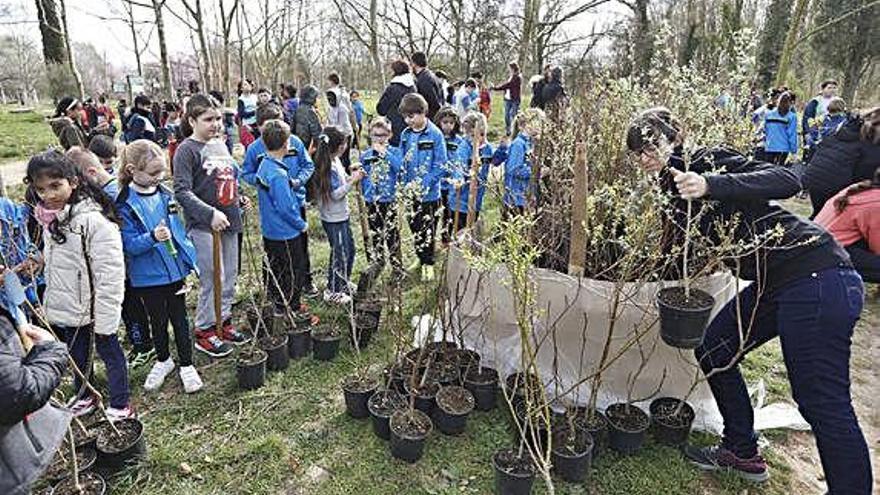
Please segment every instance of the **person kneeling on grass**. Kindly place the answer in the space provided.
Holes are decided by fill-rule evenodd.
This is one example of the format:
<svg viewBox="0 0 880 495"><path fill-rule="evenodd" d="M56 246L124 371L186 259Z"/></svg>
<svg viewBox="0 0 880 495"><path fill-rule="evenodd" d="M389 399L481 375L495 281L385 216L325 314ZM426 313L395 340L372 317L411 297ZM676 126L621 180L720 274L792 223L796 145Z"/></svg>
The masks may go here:
<svg viewBox="0 0 880 495"><path fill-rule="evenodd" d="M750 244L781 228L781 239L764 241L757 251L729 262L736 276L753 282L718 313L708 326L703 343L694 353L707 379L724 421L723 439L719 446L701 448L686 446L684 454L692 463L705 470L730 470L751 481L760 482L770 478L766 463L758 451L753 410L744 380L736 361L742 359L737 350L751 351L779 335L793 397L814 433L831 495L869 495L872 490L872 477L867 445L851 403L849 372L851 337L863 305L864 287L847 254L824 229L791 213L771 201L788 198L800 192L800 179L790 169L750 160L732 150L721 148L695 150L685 173L682 127L667 108L645 110L630 126L627 137L628 148L637 155L641 168L656 177L674 205L673 225L685 225L688 199L704 203L708 211L699 217L698 229L710 240L721 242L715 225L736 225L730 234L735 242ZM751 322L742 332L748 336L742 343L739 322ZM671 150L671 156L662 156L660 150Z"/></svg>

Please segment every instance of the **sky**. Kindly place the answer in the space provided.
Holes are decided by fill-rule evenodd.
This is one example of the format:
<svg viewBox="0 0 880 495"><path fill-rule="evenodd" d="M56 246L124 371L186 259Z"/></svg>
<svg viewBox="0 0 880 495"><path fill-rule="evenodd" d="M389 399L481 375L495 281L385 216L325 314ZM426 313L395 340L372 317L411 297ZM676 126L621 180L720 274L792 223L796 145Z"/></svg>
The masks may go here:
<svg viewBox="0 0 880 495"><path fill-rule="evenodd" d="M114 65L131 67L135 65L131 33L126 23L116 19L123 18L126 14L121 0L67 0L69 30L73 41L93 44L100 53L106 53L107 57ZM6 5L11 7L12 15L0 21L0 35L13 31L27 34L39 41L39 31L37 23L33 22L37 17L34 0L0 0L0 6ZM594 13L586 13L570 23L567 29L572 33L589 33L595 23L600 27L616 21L626 12L624 7L613 1L602 6ZM166 34L169 50L173 53L183 52L193 53L192 43L187 28L179 21L166 13L164 17L166 25ZM144 62L158 61L158 44L154 31L144 26L141 30L143 38L150 36L150 47L142 58ZM152 10L135 6L136 21L152 21ZM10 25L7 21L22 20L32 21L22 25ZM168 0L169 4L177 6L178 11L182 10L176 0ZM208 0L202 4L214 4L215 2ZM150 0L140 0L146 4Z"/></svg>

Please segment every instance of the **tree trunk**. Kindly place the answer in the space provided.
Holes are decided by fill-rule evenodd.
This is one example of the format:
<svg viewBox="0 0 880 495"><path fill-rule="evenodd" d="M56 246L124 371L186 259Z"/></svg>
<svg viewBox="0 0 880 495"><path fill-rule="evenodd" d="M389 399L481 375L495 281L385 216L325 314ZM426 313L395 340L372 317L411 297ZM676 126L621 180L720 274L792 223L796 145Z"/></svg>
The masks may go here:
<svg viewBox="0 0 880 495"><path fill-rule="evenodd" d="M653 38L650 31L651 27L648 11L648 4L649 0L636 0L634 5L635 23L635 30L633 42L634 48L633 60L634 62L634 74L638 76L641 81L645 83L650 70L650 66L653 53Z"/></svg>
<svg viewBox="0 0 880 495"><path fill-rule="evenodd" d="M844 73L843 88L842 86L841 97L847 102L856 103L856 92L866 69L866 65L870 63L871 59L871 46L868 40L871 35L872 28L876 30L877 26L872 24L875 18L870 15L864 15L858 16L856 22L856 31L850 35L856 40L864 40L864 42L858 42L854 43L848 57Z"/></svg>
<svg viewBox="0 0 880 495"><path fill-rule="evenodd" d="M133 5L129 2L123 2L128 16L128 23L131 33L133 44L134 55L135 57L138 76L143 77L143 70L139 47L139 42L133 12Z"/></svg>
<svg viewBox="0 0 880 495"><path fill-rule="evenodd" d="M63 32L60 24L54 0L36 0L37 12L43 47L43 55L46 64L67 64L67 52L65 44Z"/></svg>
<svg viewBox="0 0 880 495"><path fill-rule="evenodd" d="M537 22L537 16L540 6L540 0L524 0L523 9L523 25L522 32L518 49L518 63L524 73L528 73L527 70L529 59L530 50L532 49L532 40ZM537 70L542 69L538 66Z"/></svg>
<svg viewBox="0 0 880 495"><path fill-rule="evenodd" d="M798 35L806 14L810 1L808 0L796 0L795 8L785 39L776 74L775 83L776 86L780 86L785 85L788 71Z"/></svg>
<svg viewBox="0 0 880 495"><path fill-rule="evenodd" d="M772 0L766 11L764 28L760 39L757 62L758 82L761 88L765 88L773 82L779 63L779 59L785 40L785 33L791 17L791 0Z"/></svg>
<svg viewBox="0 0 880 495"><path fill-rule="evenodd" d="M174 99L174 89L171 76L170 66L162 10L165 0L152 0L152 4L154 13L160 52L160 62L162 73L162 78L165 94L170 98Z"/></svg>
<svg viewBox="0 0 880 495"><path fill-rule="evenodd" d="M378 12L378 0L370 0L369 16L371 25L369 41L370 45L369 50L376 75L381 83L381 87L384 88L386 80L380 57L378 39L379 35Z"/></svg>
<svg viewBox="0 0 880 495"><path fill-rule="evenodd" d="M59 0L58 4L60 8L61 23L63 28L63 36L65 48L67 52L67 58L70 70L74 78L77 88L80 100L85 100L85 94L84 87L81 75L76 66L74 55L72 51L67 22L66 9L65 0Z"/></svg>
<svg viewBox="0 0 880 495"><path fill-rule="evenodd" d="M208 48L207 38L205 33L204 16L201 6L201 0L195 0L195 11L193 15L196 25L197 35L199 43L199 47L202 54L204 69L204 85L203 90L207 91L213 83L214 79L214 73L212 60Z"/></svg>

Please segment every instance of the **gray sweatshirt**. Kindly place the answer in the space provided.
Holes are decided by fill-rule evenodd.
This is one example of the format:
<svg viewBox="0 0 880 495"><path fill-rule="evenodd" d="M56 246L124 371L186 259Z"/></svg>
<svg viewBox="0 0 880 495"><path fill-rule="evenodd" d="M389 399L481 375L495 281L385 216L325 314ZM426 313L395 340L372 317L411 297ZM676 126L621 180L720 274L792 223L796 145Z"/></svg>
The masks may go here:
<svg viewBox="0 0 880 495"><path fill-rule="evenodd" d="M222 211L230 223L229 232L242 232L242 224L237 183L238 168L223 142L216 140L206 143L189 138L180 144L175 153L173 161L174 191L177 202L181 205L188 228L210 231L213 214L215 209Z"/></svg>
<svg viewBox="0 0 880 495"><path fill-rule="evenodd" d="M330 223L334 223L349 220L350 216L350 212L347 199L347 195L351 187L348 174L346 174L344 167L339 159L335 158L332 163L331 168L331 188L329 201L325 201L322 195L318 195L319 214L322 221Z"/></svg>

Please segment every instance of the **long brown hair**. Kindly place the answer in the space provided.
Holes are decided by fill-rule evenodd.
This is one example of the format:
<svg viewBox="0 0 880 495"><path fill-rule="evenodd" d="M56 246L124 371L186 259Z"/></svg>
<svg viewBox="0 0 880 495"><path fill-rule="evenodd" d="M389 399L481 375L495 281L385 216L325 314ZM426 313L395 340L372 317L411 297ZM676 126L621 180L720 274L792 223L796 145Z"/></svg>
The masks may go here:
<svg viewBox="0 0 880 495"><path fill-rule="evenodd" d="M867 110L862 115L863 122L860 133L862 140L876 144L880 144L880 106Z"/></svg>
<svg viewBox="0 0 880 495"><path fill-rule="evenodd" d="M120 154L120 167L118 173L118 180L122 186L127 186L132 182L133 177L127 166L133 164L136 170L142 170L149 164L157 159L165 159L163 151L155 142L145 139L139 139L125 146Z"/></svg>
<svg viewBox="0 0 880 495"><path fill-rule="evenodd" d="M834 208L839 213L843 212L849 204L850 197L865 191L877 188L880 188L880 167L875 172L873 179L864 180L850 186L845 191L845 193L834 200Z"/></svg>
<svg viewBox="0 0 880 495"><path fill-rule="evenodd" d="M314 155L315 172L309 183L313 197L322 199L322 201L329 201L332 187L332 168L333 156L344 142L346 137L339 128L332 126L328 126L323 129L322 133L317 140L317 148Z"/></svg>

